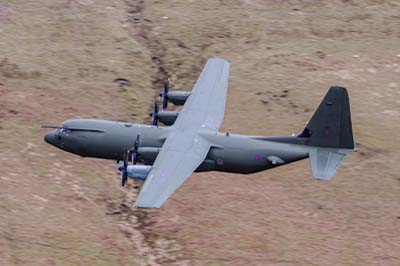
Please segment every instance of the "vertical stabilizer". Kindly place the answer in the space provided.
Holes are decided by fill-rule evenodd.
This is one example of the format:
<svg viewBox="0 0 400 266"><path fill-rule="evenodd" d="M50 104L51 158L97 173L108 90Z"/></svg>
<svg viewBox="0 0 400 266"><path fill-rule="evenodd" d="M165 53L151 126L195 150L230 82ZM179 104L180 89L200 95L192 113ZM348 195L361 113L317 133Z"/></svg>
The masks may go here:
<svg viewBox="0 0 400 266"><path fill-rule="evenodd" d="M336 148L347 149L354 149L354 143L352 129L351 117L349 101L349 97L346 88L334 86L329 89L327 93L303 131L298 137L305 138L305 144L311 146Z"/></svg>
<svg viewBox="0 0 400 266"><path fill-rule="evenodd" d="M314 178L320 179L329 180L335 175L336 171L348 153L354 151L354 142L353 138L349 98L346 88L335 86L330 88L302 133L298 137L304 145L310 146L309 157Z"/></svg>

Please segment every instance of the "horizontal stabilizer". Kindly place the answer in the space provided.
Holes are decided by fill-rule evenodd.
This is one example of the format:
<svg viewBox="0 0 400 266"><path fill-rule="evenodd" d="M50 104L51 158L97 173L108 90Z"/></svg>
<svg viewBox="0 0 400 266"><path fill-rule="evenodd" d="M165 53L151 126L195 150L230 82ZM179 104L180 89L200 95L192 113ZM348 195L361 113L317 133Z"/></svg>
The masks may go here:
<svg viewBox="0 0 400 266"><path fill-rule="evenodd" d="M323 148L317 147L309 152L309 157L314 178L318 179L329 180L335 175L336 171L346 156L348 152L351 152L352 150L337 149L331 148Z"/></svg>

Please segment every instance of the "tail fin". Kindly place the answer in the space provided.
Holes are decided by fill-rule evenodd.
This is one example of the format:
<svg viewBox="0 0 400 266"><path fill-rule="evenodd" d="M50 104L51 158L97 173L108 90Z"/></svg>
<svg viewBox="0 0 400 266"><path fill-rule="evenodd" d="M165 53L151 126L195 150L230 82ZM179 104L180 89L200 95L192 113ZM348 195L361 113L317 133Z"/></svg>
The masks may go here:
<svg viewBox="0 0 400 266"><path fill-rule="evenodd" d="M335 86L330 88L309 122L303 131L298 137L302 138L306 138L305 144L311 146L347 149L354 149L354 142L353 138L351 118L349 101L349 97L346 88Z"/></svg>
<svg viewBox="0 0 400 266"><path fill-rule="evenodd" d="M330 88L326 95L313 115L311 119L303 131L298 137L302 139L304 144L312 147L309 152L309 156L314 177L320 179L330 179L334 176L337 169L349 151L354 151L354 145L349 100L346 88L334 86Z"/></svg>

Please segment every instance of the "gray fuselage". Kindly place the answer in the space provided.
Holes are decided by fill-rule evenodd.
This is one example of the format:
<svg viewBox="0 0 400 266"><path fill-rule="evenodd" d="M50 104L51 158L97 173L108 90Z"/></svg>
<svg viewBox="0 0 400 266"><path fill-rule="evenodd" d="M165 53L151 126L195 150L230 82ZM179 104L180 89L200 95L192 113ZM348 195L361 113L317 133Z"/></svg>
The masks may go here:
<svg viewBox="0 0 400 266"><path fill-rule="evenodd" d="M172 131L170 127L161 127L93 119L76 119L65 121L60 129L46 134L45 141L63 150L85 157L90 157L114 160L122 160L124 152L133 146L137 135L140 134L139 160L146 164L153 164L158 152L166 138ZM197 172L208 171L218 171L247 174L257 172L303 159L308 158L308 150L297 137L266 137L248 136L225 133L215 133L206 131L199 134L212 144L205 160L196 170ZM74 130L74 128L82 129L86 130Z"/></svg>

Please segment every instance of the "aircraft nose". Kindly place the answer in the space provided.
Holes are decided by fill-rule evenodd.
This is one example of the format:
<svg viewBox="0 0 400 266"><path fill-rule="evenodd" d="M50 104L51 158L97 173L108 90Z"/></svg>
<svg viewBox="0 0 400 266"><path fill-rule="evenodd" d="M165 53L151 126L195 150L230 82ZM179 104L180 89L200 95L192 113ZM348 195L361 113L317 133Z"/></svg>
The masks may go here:
<svg viewBox="0 0 400 266"><path fill-rule="evenodd" d="M54 132L50 132L46 134L44 138L45 142L46 142L52 145L55 145L55 134Z"/></svg>

